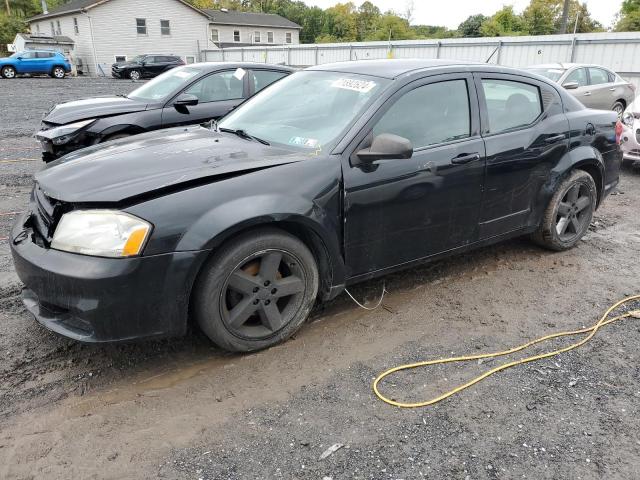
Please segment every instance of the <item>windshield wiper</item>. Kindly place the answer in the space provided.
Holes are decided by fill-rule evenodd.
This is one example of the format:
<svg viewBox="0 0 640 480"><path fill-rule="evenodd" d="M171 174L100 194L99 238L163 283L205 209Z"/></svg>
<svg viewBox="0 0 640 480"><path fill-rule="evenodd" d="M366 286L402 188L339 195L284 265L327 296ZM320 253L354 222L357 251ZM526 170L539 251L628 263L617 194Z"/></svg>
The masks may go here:
<svg viewBox="0 0 640 480"><path fill-rule="evenodd" d="M248 134L245 130L239 129L234 129L219 127L218 131L234 134L242 138L253 140L257 141L265 145L269 145L271 144L267 141L258 137Z"/></svg>
<svg viewBox="0 0 640 480"><path fill-rule="evenodd" d="M126 98L130 98L125 94L118 94L115 96Z"/></svg>

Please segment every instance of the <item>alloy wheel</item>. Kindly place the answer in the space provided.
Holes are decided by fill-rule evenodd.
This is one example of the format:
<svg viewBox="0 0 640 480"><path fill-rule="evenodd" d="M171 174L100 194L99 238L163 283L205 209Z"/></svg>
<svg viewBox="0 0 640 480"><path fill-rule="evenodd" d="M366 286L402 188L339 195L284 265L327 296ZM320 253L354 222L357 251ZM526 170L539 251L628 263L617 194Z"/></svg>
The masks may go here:
<svg viewBox="0 0 640 480"><path fill-rule="evenodd" d="M237 337L253 340L268 338L283 328L294 319L302 304L307 282L305 272L299 260L292 254L283 250L271 249L251 255L235 268L228 277L221 291L220 306L221 317L228 331Z"/></svg>
<svg viewBox="0 0 640 480"><path fill-rule="evenodd" d="M55 77L59 79L63 78L65 76L65 72L62 68L58 67L56 67L53 72L54 76Z"/></svg>
<svg viewBox="0 0 640 480"><path fill-rule="evenodd" d="M556 218L556 231L561 240L567 242L573 241L575 237L581 235L588 226L591 216L592 199L588 187L581 183L575 183L566 192L558 206Z"/></svg>
<svg viewBox="0 0 640 480"><path fill-rule="evenodd" d="M15 77L15 70L12 68L7 67L3 69L2 73L4 77L10 79Z"/></svg>
<svg viewBox="0 0 640 480"><path fill-rule="evenodd" d="M130 72L130 79L134 81L138 81L140 78L140 74L137 70L133 70L135 71Z"/></svg>
<svg viewBox="0 0 640 480"><path fill-rule="evenodd" d="M618 116L618 118L619 120L622 116L624 112L624 108L622 104L618 103L616 103L613 108L613 110Z"/></svg>

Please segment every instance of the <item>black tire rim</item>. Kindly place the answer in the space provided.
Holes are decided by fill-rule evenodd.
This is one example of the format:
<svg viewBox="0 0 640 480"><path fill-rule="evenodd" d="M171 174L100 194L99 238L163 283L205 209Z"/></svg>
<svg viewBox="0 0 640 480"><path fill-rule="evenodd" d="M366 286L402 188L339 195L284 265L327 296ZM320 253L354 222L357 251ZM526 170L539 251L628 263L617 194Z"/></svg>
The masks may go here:
<svg viewBox="0 0 640 480"><path fill-rule="evenodd" d="M279 249L270 249L253 254L241 262L227 277L220 294L220 314L227 331L238 337L250 340L261 340L271 337L291 323L296 317L303 303L306 286L306 278L305 271L299 259L289 252Z"/></svg>
<svg viewBox="0 0 640 480"><path fill-rule="evenodd" d="M571 242L583 234L587 227L591 217L592 198L590 189L584 183L574 183L566 192L558 206L556 217L556 232L561 241L566 242Z"/></svg>

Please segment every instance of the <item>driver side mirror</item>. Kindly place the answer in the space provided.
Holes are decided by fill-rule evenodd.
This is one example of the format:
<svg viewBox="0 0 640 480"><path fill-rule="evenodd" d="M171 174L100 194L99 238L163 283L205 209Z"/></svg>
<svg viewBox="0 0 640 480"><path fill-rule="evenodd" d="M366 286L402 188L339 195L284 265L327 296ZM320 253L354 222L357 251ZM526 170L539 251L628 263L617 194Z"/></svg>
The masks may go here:
<svg viewBox="0 0 640 480"><path fill-rule="evenodd" d="M579 83L577 82L567 82L562 85L563 87L564 88L568 90L575 89L579 88Z"/></svg>
<svg viewBox="0 0 640 480"><path fill-rule="evenodd" d="M363 163L370 163L377 160L390 159L407 159L412 157L413 149L411 141L403 137L392 134L385 133L377 135L373 138L369 147L360 150L356 153L356 157Z"/></svg>
<svg viewBox="0 0 640 480"><path fill-rule="evenodd" d="M198 105L199 101L198 97L192 94L180 94L176 99L173 104L175 106L193 106Z"/></svg>

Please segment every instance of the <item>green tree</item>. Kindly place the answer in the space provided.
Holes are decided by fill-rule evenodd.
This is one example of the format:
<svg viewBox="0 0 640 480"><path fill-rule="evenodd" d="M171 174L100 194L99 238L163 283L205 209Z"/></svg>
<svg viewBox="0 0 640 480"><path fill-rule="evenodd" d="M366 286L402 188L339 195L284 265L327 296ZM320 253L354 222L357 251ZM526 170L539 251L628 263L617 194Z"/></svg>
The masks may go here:
<svg viewBox="0 0 640 480"><path fill-rule="evenodd" d="M351 2L346 3L339 3L325 10L325 17L322 32L322 36L332 36L336 38L340 41L348 42L355 41L357 37L357 17L355 5Z"/></svg>
<svg viewBox="0 0 640 480"><path fill-rule="evenodd" d="M529 6L524 10L522 15L524 24L528 32L532 35L543 35L555 33L557 21L562 15L562 8L563 0L531 0Z"/></svg>
<svg viewBox="0 0 640 480"><path fill-rule="evenodd" d="M415 39L415 33L411 28L407 20L391 13L387 12L379 17L376 22L374 31L364 39L370 41L393 40L398 40Z"/></svg>
<svg viewBox="0 0 640 480"><path fill-rule="evenodd" d="M480 30L483 36L491 37L500 36L510 36L528 34L522 17L514 12L513 6L505 6L482 24Z"/></svg>
<svg viewBox="0 0 640 480"><path fill-rule="evenodd" d="M361 41L370 36L374 31L377 23L381 15L380 9L369 1L365 1L359 6L357 14L357 40Z"/></svg>
<svg viewBox="0 0 640 480"><path fill-rule="evenodd" d="M623 0L621 11L618 16L618 20L615 27L616 31L640 31L640 0Z"/></svg>
<svg viewBox="0 0 640 480"><path fill-rule="evenodd" d="M478 37L482 36L481 27L484 22L489 18L481 14L473 15L470 16L458 26L458 30L459 34L463 37Z"/></svg>

